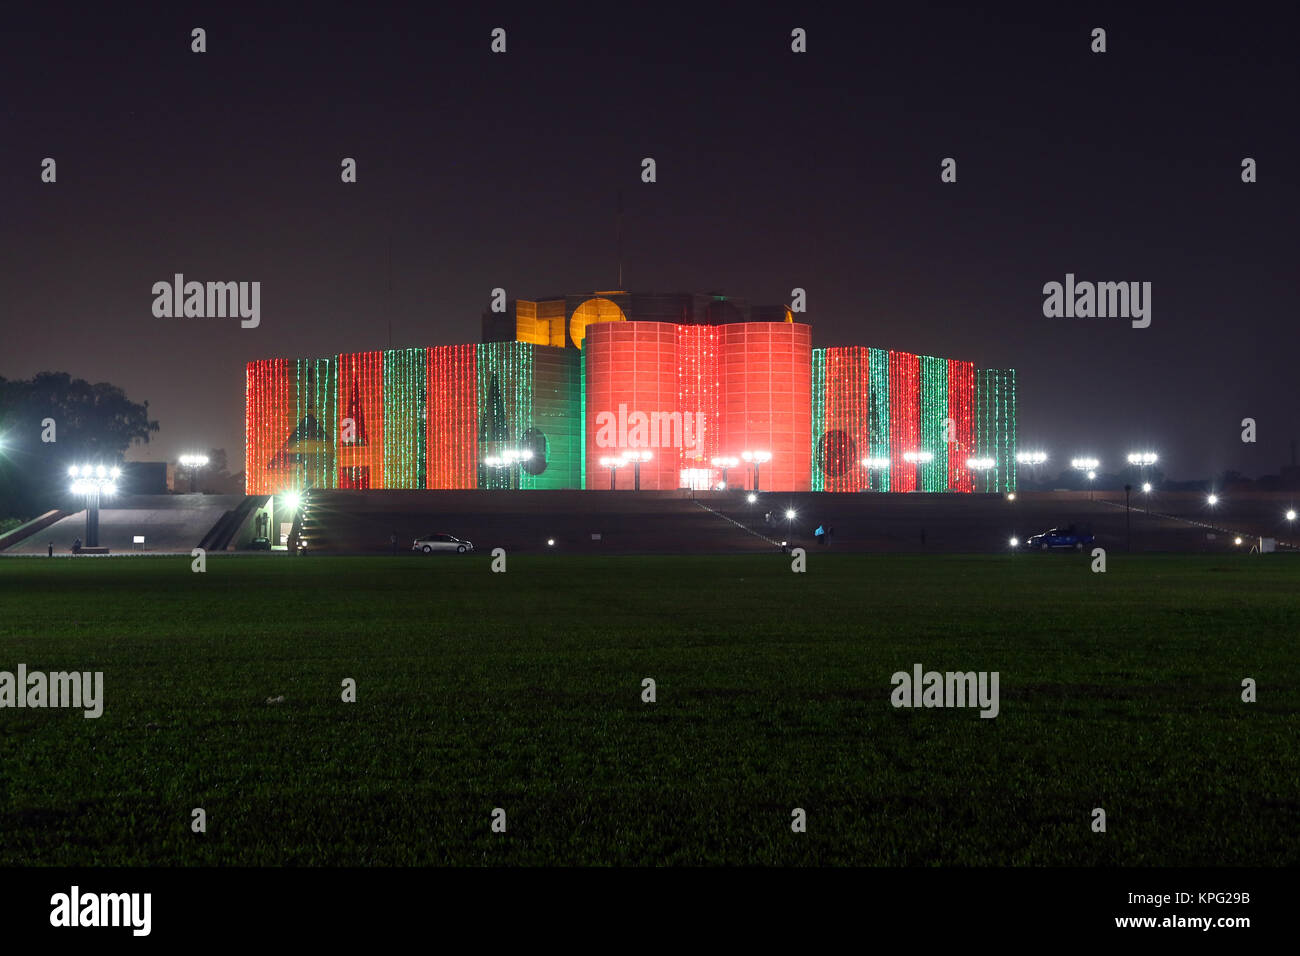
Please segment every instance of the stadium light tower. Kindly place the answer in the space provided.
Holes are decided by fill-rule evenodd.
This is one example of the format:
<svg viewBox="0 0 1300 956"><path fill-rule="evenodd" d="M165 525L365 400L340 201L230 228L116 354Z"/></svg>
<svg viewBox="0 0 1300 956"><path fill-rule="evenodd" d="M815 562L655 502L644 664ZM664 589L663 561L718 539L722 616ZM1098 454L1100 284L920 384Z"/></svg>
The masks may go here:
<svg viewBox="0 0 1300 956"><path fill-rule="evenodd" d="M94 466L70 466L68 476L73 479L70 490L72 494L84 497L86 501L86 523L84 547L91 548L98 547L99 513L101 496L112 496L116 490L115 482L121 473L118 467L107 469L102 465Z"/></svg>
<svg viewBox="0 0 1300 956"><path fill-rule="evenodd" d="M616 475L617 469L627 464L626 458L618 457L612 457L608 456L600 458L600 466L610 470L610 490L616 490Z"/></svg>
<svg viewBox="0 0 1300 956"><path fill-rule="evenodd" d="M771 460L772 456L770 452L766 451L747 450L742 452L741 456L744 461L752 465L754 477L753 490L756 492L760 490L760 465Z"/></svg>
<svg viewBox="0 0 1300 956"><path fill-rule="evenodd" d="M739 466L739 459L733 456L721 456L712 459L712 466L722 471L722 485L724 491L726 489L729 469Z"/></svg>
<svg viewBox="0 0 1300 956"><path fill-rule="evenodd" d="M191 493L195 493L196 489L196 482L198 473L209 464L209 459L206 455L200 454L187 454L179 456L179 464L189 472L191 489Z"/></svg>

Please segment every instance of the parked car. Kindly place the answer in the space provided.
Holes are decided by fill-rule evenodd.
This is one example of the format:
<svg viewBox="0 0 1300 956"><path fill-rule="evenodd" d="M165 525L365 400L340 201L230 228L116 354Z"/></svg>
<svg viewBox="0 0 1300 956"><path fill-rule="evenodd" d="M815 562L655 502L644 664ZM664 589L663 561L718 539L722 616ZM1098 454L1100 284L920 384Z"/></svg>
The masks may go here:
<svg viewBox="0 0 1300 956"><path fill-rule="evenodd" d="M470 542L445 533L438 533L425 535L414 540L412 550L419 551L428 554L437 551L453 551L459 553L465 553L474 550L474 545Z"/></svg>
<svg viewBox="0 0 1300 956"><path fill-rule="evenodd" d="M1095 540L1093 535L1082 530L1072 524L1064 528L1053 528L1045 532L1029 537L1025 544L1026 549L1037 550L1068 549L1081 550L1086 546L1092 545Z"/></svg>

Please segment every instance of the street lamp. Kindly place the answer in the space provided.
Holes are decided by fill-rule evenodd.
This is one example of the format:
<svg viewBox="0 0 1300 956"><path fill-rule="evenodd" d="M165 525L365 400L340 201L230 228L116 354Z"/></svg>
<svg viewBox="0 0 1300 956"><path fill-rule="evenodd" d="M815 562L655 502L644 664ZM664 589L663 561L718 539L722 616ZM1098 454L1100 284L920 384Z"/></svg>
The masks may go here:
<svg viewBox="0 0 1300 956"><path fill-rule="evenodd" d="M870 472L875 471L885 471L889 469L890 461L889 457L864 457L861 461L862 466L868 470L868 488L871 489L871 482L872 478Z"/></svg>
<svg viewBox="0 0 1300 956"><path fill-rule="evenodd" d="M1297 512L1293 509L1286 511L1285 517L1288 522L1294 522L1297 516Z"/></svg>
<svg viewBox="0 0 1300 956"><path fill-rule="evenodd" d="M610 490L616 490L616 473L617 469L627 464L626 458L618 457L611 457L607 456L600 459L600 466L610 470Z"/></svg>
<svg viewBox="0 0 1300 956"><path fill-rule="evenodd" d="M794 520L797 517L797 513L794 508L790 508L785 511L785 516L788 521Z"/></svg>
<svg viewBox="0 0 1300 956"><path fill-rule="evenodd" d="M86 523L84 548L98 548L99 512L101 496L112 496L116 490L115 483L121 473L118 467L107 469L102 465L95 466L83 465L68 468L68 476L73 479L70 489L72 494L86 498Z"/></svg>
<svg viewBox="0 0 1300 956"><path fill-rule="evenodd" d="M742 452L741 458L746 462L752 464L754 476L753 491L760 491L760 483L759 476L761 464L770 461L772 457L771 453L767 451L753 451L747 450Z"/></svg>
<svg viewBox="0 0 1300 956"><path fill-rule="evenodd" d="M984 472L985 493L988 492L989 471L995 466L995 461L992 457L971 457L966 460L966 466L969 470Z"/></svg>
<svg viewBox="0 0 1300 956"><path fill-rule="evenodd" d="M1219 500L1217 494L1212 493L1207 497L1207 502L1209 506L1213 507L1217 505Z"/></svg>
<svg viewBox="0 0 1300 956"><path fill-rule="evenodd" d="M622 452L623 460L632 462L634 469L634 490L640 491L640 469L642 462L649 462L653 457L653 453L649 450L631 450Z"/></svg>
<svg viewBox="0 0 1300 956"><path fill-rule="evenodd" d="M1141 476L1145 482L1147 475L1147 469L1156 463L1158 459L1157 453L1148 451L1131 453L1127 456L1127 460L1130 465L1140 469Z"/></svg>
<svg viewBox="0 0 1300 956"><path fill-rule="evenodd" d="M1038 479L1040 466L1044 464L1047 460L1047 454L1042 451L1022 451L1017 453L1016 458L1017 463L1021 465L1030 465L1033 479L1036 485Z"/></svg>
<svg viewBox="0 0 1300 956"><path fill-rule="evenodd" d="M187 454L180 456L179 461L182 467L189 471L191 488L191 494L197 490L195 486L198 472L209 464L209 459L206 455L200 454Z"/></svg>
<svg viewBox="0 0 1300 956"><path fill-rule="evenodd" d="M491 468L500 470L509 469L528 461L533 457L533 452L529 449L504 448L499 454L486 456L483 460L483 464ZM512 485L515 477L510 474L508 480Z"/></svg>
<svg viewBox="0 0 1300 956"><path fill-rule="evenodd" d="M729 469L739 466L739 459L733 456L722 456L711 459L713 467L721 469L722 473L722 486L724 491L727 485L727 478Z"/></svg>

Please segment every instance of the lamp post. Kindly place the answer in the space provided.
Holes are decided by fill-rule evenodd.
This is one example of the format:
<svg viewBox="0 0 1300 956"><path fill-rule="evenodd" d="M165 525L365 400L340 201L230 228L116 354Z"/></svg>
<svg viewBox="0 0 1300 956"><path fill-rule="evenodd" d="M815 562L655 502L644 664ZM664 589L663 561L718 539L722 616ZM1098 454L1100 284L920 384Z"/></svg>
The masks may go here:
<svg viewBox="0 0 1300 956"><path fill-rule="evenodd" d="M616 475L617 469L627 464L626 459L619 457L602 457L600 460L601 467L608 468L610 472L610 490L616 490Z"/></svg>
<svg viewBox="0 0 1300 956"><path fill-rule="evenodd" d="M1041 451L1025 451L1017 453L1016 460L1018 465L1029 465L1034 483L1037 484L1039 477L1039 469L1047 460L1047 456L1045 452Z"/></svg>
<svg viewBox="0 0 1300 956"><path fill-rule="evenodd" d="M1085 473L1089 484L1090 500L1093 500L1093 491L1092 482L1096 476L1096 470L1100 464L1099 460L1094 457L1078 457L1071 460L1071 468Z"/></svg>
<svg viewBox="0 0 1300 956"><path fill-rule="evenodd" d="M712 462L713 467L721 469L723 490L725 490L728 482L728 473L729 469L739 466L739 459L733 456L713 457Z"/></svg>
<svg viewBox="0 0 1300 956"><path fill-rule="evenodd" d="M1128 454L1127 459L1129 465L1139 469L1141 478L1145 483L1148 473L1148 469L1158 461L1158 457L1156 453L1148 451L1136 452Z"/></svg>
<svg viewBox="0 0 1300 956"><path fill-rule="evenodd" d="M68 473L73 480L70 491L75 495L84 496L86 500L86 523L84 548L98 548L99 512L101 495L110 496L116 492L115 483L120 474L120 469L116 467L107 470L103 465L96 466L85 465L70 467Z"/></svg>
<svg viewBox="0 0 1300 956"><path fill-rule="evenodd" d="M861 461L862 466L868 470L868 490L872 490L871 485L872 477L870 472L877 471L888 471L890 464L890 459L887 457L864 457Z"/></svg>
<svg viewBox="0 0 1300 956"><path fill-rule="evenodd" d="M1131 484L1126 483L1124 487L1125 488L1126 526L1127 550L1131 552L1131 529L1130 506L1130 493L1132 488Z"/></svg>
<svg viewBox="0 0 1300 956"><path fill-rule="evenodd" d="M982 472L984 476L984 493L988 493L989 472L994 466L996 462L992 457L974 457L966 459L966 466L969 470Z"/></svg>
<svg viewBox="0 0 1300 956"><path fill-rule="evenodd" d="M756 492L760 490L760 465L771 460L772 454L767 451L755 451L747 450L742 452L741 456L744 461L752 465L754 476L753 490Z"/></svg>
<svg viewBox="0 0 1300 956"><path fill-rule="evenodd" d="M179 463L189 472L191 489L191 493L196 492L196 481L198 472L209 464L209 459L206 455L198 454L186 454L179 457Z"/></svg>
<svg viewBox="0 0 1300 956"><path fill-rule="evenodd" d="M498 455L492 455L485 457L483 463L491 468L499 470L510 469L517 465L521 465L525 462L531 460L533 454L530 449L522 449L506 448ZM515 483L515 476L512 472L506 477L512 488L517 487Z"/></svg>
<svg viewBox="0 0 1300 956"><path fill-rule="evenodd" d="M628 450L621 453L622 459L626 462L630 461L633 465L634 483L634 491L640 491L640 467L643 462L649 462L653 457L653 453L649 450Z"/></svg>

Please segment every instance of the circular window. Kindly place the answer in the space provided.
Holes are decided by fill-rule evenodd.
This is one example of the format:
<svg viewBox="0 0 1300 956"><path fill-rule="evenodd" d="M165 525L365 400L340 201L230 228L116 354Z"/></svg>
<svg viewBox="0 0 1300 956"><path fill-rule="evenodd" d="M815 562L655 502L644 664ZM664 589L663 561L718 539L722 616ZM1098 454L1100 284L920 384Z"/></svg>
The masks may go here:
<svg viewBox="0 0 1300 956"><path fill-rule="evenodd" d="M856 443L844 430L834 430L824 434L819 442L818 459L824 474L833 477L839 477L850 473L856 464L857 456Z"/></svg>

